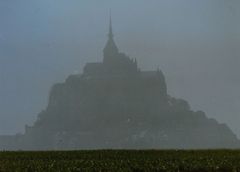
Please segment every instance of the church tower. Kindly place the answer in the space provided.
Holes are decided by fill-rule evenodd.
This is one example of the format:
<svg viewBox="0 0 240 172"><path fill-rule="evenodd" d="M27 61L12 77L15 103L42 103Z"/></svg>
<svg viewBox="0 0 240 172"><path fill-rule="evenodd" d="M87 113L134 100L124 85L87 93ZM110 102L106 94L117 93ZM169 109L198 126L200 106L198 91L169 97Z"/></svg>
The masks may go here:
<svg viewBox="0 0 240 172"><path fill-rule="evenodd" d="M104 49L103 50L104 60L103 58L103 63L107 64L112 63L117 56L119 52L117 47L114 41L113 37L114 37L112 28L112 24L111 15L110 16L109 27L108 40L106 44Z"/></svg>

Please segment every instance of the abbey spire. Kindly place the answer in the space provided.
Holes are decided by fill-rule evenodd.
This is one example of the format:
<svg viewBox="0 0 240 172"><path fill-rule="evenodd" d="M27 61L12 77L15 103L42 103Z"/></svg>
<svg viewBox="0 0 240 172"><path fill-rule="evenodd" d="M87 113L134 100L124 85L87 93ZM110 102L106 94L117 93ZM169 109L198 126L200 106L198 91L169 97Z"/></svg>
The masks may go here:
<svg viewBox="0 0 240 172"><path fill-rule="evenodd" d="M103 50L104 56L104 60L102 61L106 62L110 60L110 62L112 58L116 57L116 54L118 54L118 49L114 41L113 36L114 38L113 33L112 24L111 13L110 15L109 24L109 28L108 39L104 49Z"/></svg>
<svg viewBox="0 0 240 172"><path fill-rule="evenodd" d="M109 39L113 39L113 34L112 25L111 12L110 14L110 18L109 21L110 19L109 24L109 30L108 37Z"/></svg>

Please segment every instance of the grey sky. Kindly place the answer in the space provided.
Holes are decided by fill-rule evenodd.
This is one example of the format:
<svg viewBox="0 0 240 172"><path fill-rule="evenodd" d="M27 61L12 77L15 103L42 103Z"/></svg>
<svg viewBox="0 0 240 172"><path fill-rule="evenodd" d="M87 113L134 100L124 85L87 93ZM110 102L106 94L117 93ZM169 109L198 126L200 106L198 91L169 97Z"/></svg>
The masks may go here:
<svg viewBox="0 0 240 172"><path fill-rule="evenodd" d="M240 62L240 25L239 21L240 15L240 1L235 0L129 0L41 0L0 0L0 134L12 134L23 131L25 124L32 124L38 114L46 105L50 88L54 83L63 81L70 74L82 71L84 64L88 62L102 60L102 50L106 41L106 36L108 27L109 9L112 9L113 26L116 43L121 51L137 59L141 69L155 69L159 66L165 74L170 95L186 99L194 110L202 110L206 112L207 116L215 118L220 122L227 123L234 132L240 137L240 94L239 90L240 86L239 68Z"/></svg>

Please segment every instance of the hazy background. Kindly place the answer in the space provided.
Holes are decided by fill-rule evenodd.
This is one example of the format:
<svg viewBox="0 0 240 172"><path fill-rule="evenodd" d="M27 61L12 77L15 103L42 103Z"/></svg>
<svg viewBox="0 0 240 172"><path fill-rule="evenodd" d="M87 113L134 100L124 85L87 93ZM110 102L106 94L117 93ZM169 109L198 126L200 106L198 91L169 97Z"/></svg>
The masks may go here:
<svg viewBox="0 0 240 172"><path fill-rule="evenodd" d="M240 94L239 90L240 86L240 21L240 0L120 0L0 0L0 134L13 134L24 131L24 124L33 124L39 112L45 108L47 104L49 91L52 85L57 82L63 82L69 74L81 72L86 62L102 61L102 50L107 39L109 12L112 8L113 25L116 43L121 51L137 59L141 68L146 70L155 69L159 66L165 74L168 87L168 93L173 96L185 99L189 102L193 110L202 110L206 112L208 117L214 118L221 122L227 123L240 139Z"/></svg>

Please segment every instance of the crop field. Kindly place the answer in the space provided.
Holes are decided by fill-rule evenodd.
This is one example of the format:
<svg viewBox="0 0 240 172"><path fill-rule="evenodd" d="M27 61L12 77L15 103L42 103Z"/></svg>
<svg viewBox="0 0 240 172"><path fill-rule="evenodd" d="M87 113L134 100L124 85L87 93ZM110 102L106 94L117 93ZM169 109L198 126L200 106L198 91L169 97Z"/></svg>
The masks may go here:
<svg viewBox="0 0 240 172"><path fill-rule="evenodd" d="M0 172L6 172L10 171L17 172L27 171L32 172L46 172L50 171L65 172L75 171L84 172L100 171L105 172L116 172L120 171L125 172L141 172L145 171L154 172L208 172L216 171L223 172L240 172L240 150L190 150L186 151L182 150L97 150L95 151L50 151L28 152L23 151L13 152L0 152Z"/></svg>

